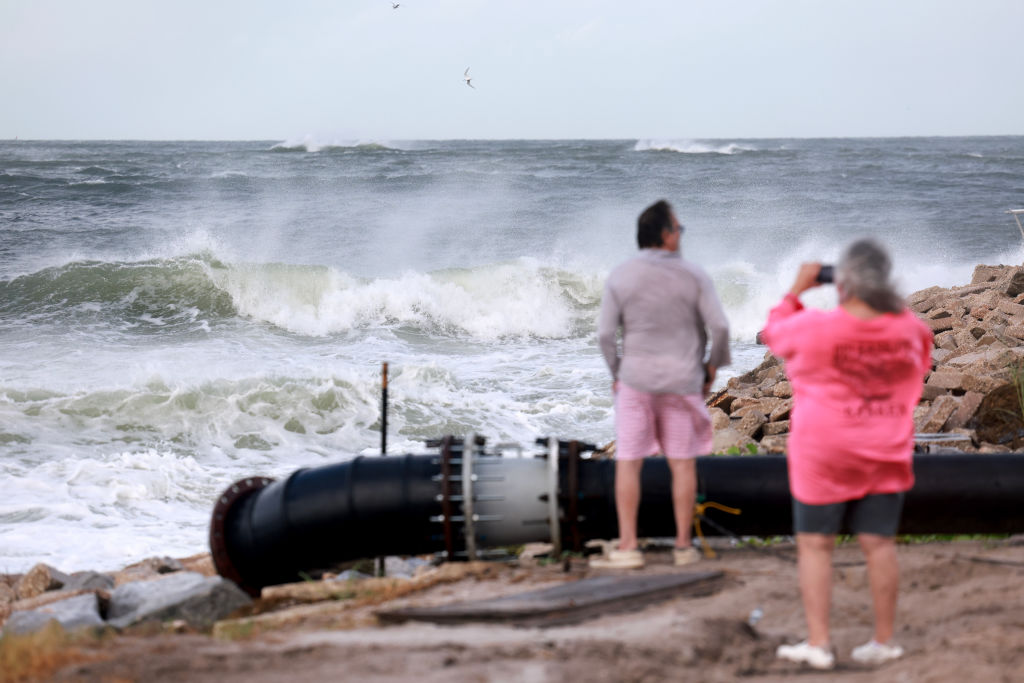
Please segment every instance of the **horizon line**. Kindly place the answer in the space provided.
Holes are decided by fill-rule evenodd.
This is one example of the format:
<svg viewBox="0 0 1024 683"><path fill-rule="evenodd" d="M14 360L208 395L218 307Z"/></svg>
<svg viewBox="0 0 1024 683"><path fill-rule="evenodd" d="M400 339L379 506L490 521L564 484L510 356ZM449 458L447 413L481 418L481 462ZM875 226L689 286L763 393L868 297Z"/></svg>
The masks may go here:
<svg viewBox="0 0 1024 683"><path fill-rule="evenodd" d="M651 135L643 136L609 137L472 137L465 138L447 137L414 137L374 136L334 137L337 141L386 140L400 142L506 142L561 141L595 141L618 142L637 140L733 141L738 140L841 140L959 138L1024 137L1024 133L1009 133L987 134L915 134L893 135L853 135L765 136L756 137L742 136L712 137ZM0 138L0 142L270 142L291 142L289 138L268 137L264 138L209 138L199 137L161 138L127 137L123 138L105 137L51 137L25 138L15 136ZM317 141L316 136L307 136L312 141ZM304 140L295 143L301 144Z"/></svg>

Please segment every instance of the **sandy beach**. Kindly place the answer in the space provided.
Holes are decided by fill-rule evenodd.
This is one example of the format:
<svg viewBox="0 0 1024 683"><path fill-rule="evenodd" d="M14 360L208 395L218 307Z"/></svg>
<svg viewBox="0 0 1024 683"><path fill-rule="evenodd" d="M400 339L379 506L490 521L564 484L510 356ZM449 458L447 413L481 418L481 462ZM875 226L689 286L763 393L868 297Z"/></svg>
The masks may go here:
<svg viewBox="0 0 1024 683"><path fill-rule="evenodd" d="M838 666L834 672L817 672L774 659L776 645L801 639L804 633L792 545L783 541L767 548L723 547L716 558L686 569L673 567L666 552L649 551L647 567L621 576L714 570L724 573L707 595L673 597L640 609L608 614L566 626L524 628L500 624L445 626L415 622L382 626L376 613L401 607L441 605L532 591L601 574L577 558L568 565L533 561L502 563L395 598L345 599L296 606L270 605L264 591L263 608L276 616L272 627L244 630L223 621L208 634L169 625L134 629L120 635L63 646L68 659L36 670L33 677L3 680L252 682L293 680L430 681L733 681L738 679L771 683L789 680L900 681L929 682L970 680L1010 682L1024 680L1024 537L903 544L898 549L902 573L897 638L908 654L878 671L855 664L849 657L850 649L871 637L871 620L865 568L855 543L844 543L836 550L832 624ZM764 613L753 628L747 624L755 607Z"/></svg>

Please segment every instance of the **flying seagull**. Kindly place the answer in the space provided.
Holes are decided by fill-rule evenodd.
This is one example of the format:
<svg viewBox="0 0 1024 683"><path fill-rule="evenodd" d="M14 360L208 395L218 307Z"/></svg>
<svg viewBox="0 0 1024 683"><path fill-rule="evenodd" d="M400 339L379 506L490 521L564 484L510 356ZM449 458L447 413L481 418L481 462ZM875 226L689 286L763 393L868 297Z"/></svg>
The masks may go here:
<svg viewBox="0 0 1024 683"><path fill-rule="evenodd" d="M475 89L475 85L474 87L471 82L471 78L469 75L469 69L468 66L464 73L464 79L467 85L472 88Z"/></svg>
<svg viewBox="0 0 1024 683"><path fill-rule="evenodd" d="M400 5L400 3L396 3L392 2L392 7L393 9L397 9Z"/></svg>

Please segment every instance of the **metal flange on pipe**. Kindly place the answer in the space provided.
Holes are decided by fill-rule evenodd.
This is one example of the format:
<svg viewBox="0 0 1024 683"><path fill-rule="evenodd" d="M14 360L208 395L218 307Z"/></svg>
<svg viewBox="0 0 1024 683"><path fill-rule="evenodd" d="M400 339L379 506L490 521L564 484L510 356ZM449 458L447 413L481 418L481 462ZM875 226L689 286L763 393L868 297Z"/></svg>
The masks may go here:
<svg viewBox="0 0 1024 683"><path fill-rule="evenodd" d="M581 550L586 540L618 536L614 499L614 461L594 458L594 445L554 438L539 439L537 453L507 457L507 446L488 454L483 438L471 434L461 439L449 435L430 446L437 452L421 455L361 456L345 462L299 470L278 481L256 475L227 487L215 504L210 525L210 546L217 571L256 596L264 586L294 581L351 560L384 556L435 554L448 559L470 559L486 556L495 549L535 542L550 542L557 549ZM900 533L1021 533L1024 525L1024 454L958 454L916 454L914 463L917 483L906 499ZM784 455L704 456L697 458L698 493L707 535L770 536L791 534L791 503ZM642 498L638 528L641 537L674 537L670 473L664 458L647 458L641 473ZM724 512L716 506L738 509L740 514Z"/></svg>

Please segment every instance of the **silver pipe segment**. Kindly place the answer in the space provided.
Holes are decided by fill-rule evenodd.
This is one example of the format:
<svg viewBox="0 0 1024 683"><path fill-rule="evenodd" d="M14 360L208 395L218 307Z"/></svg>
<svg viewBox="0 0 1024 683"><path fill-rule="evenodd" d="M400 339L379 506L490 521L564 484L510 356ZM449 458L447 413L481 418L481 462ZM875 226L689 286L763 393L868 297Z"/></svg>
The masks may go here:
<svg viewBox="0 0 1024 683"><path fill-rule="evenodd" d="M264 586L293 581L350 560L391 555L439 554L452 560L479 557L488 550L534 542L551 542L558 550L581 550L586 540L618 536L614 499L614 461L593 458L594 445L554 438L539 440L542 450L532 457L505 457L484 451L482 438L470 435L465 438L444 437L433 454L359 458L318 468L298 470L280 481L255 476L234 483L217 499L211 520L210 546L217 571L256 596ZM907 495L900 534L1024 533L1024 453L966 454L916 454L914 462L916 485ZM704 535L771 536L791 534L791 502L785 456L704 456L697 458L698 500L740 510L736 515L709 505L702 506ZM674 537L670 474L664 458L647 458L643 464L639 532L642 537Z"/></svg>

